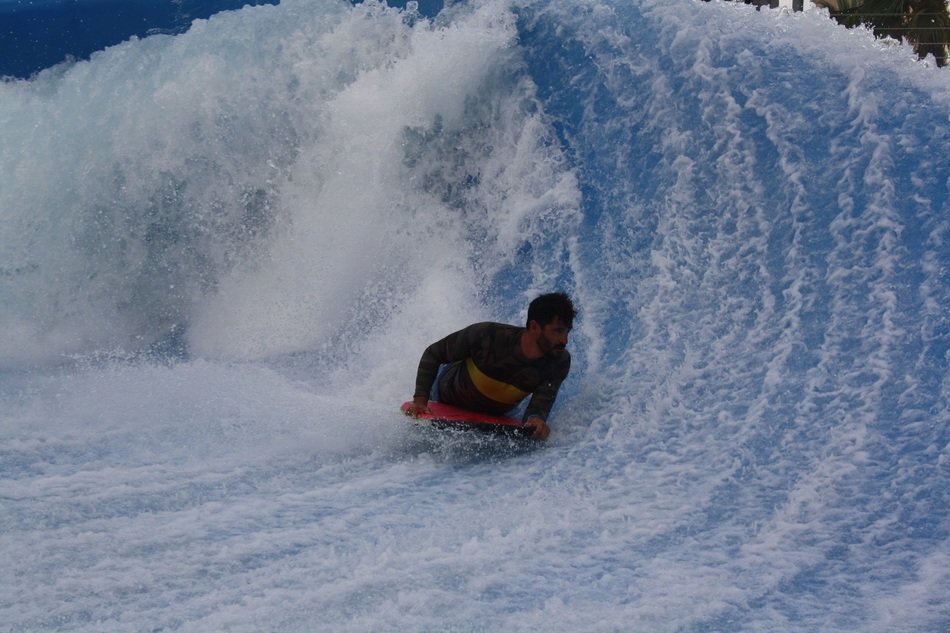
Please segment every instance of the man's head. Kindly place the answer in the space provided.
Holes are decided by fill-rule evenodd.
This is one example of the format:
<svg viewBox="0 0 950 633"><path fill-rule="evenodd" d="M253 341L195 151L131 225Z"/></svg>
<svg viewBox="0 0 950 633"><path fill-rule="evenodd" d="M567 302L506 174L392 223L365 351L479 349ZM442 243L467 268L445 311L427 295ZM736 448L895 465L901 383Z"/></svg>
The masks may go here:
<svg viewBox="0 0 950 633"><path fill-rule="evenodd" d="M526 326L530 328L531 321L536 321L542 327L553 322L555 317L559 318L562 324L570 329L573 325L573 320L576 315L576 311L571 300L565 293L557 292L540 295L529 304Z"/></svg>
<svg viewBox="0 0 950 633"><path fill-rule="evenodd" d="M572 303L565 293L550 293L538 297L529 304L527 323L527 334L534 342L538 353L548 356L559 356L565 349L576 312Z"/></svg>

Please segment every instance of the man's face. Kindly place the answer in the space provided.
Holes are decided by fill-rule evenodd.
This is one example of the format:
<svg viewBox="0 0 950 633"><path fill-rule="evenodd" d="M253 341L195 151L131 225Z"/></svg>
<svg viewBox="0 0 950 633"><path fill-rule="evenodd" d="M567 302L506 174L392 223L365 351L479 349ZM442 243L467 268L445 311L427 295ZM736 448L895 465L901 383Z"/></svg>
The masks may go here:
<svg viewBox="0 0 950 633"><path fill-rule="evenodd" d="M564 324L560 318L555 316L551 322L541 327L540 333L538 339L538 345L540 349L545 355L554 357L558 356L565 350L568 340L570 328Z"/></svg>

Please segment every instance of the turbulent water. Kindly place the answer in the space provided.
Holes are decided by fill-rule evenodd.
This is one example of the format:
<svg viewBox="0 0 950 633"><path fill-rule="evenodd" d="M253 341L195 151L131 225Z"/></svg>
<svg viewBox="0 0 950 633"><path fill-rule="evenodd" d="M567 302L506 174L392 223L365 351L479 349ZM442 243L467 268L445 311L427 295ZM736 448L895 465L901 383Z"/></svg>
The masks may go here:
<svg viewBox="0 0 950 633"><path fill-rule="evenodd" d="M943 632L950 629L950 205L950 74L859 31L845 31L814 8L799 14L688 0L493 0L455 4L438 13L332 1L287 0L198 19L187 32L139 37L0 88L0 631L356 631ZM417 430L397 410L413 389L415 368L424 345L472 321L522 322L529 299L554 288L570 292L581 310L570 343L574 359L543 446Z"/></svg>

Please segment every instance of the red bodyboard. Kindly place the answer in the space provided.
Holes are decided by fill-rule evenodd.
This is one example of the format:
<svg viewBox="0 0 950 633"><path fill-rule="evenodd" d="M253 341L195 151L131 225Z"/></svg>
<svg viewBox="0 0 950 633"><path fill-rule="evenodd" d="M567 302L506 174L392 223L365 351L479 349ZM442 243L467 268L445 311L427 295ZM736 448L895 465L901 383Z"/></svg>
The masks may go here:
<svg viewBox="0 0 950 633"><path fill-rule="evenodd" d="M521 421L511 417L490 415L463 409L439 402L429 401L428 406L431 413L416 415L415 420L437 428L448 428L471 429L509 435L527 437L533 432ZM401 407L402 411L408 415L407 411L412 402L405 402Z"/></svg>

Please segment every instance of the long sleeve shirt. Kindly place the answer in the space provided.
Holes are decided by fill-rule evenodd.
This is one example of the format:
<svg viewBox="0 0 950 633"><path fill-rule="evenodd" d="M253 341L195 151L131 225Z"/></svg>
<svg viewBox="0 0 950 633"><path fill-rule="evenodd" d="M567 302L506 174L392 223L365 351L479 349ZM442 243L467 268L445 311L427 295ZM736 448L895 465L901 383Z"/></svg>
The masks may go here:
<svg viewBox="0 0 950 633"><path fill-rule="evenodd" d="M441 366L445 364L449 365L439 380L439 400L459 407L491 414L505 414L526 398L532 396L522 418L537 416L546 420L554 403L561 384L569 373L571 358L566 350L555 356L546 356L536 359L529 359L521 352L520 343L524 328L498 323L485 322L473 324L432 344L424 351L419 364L414 395L428 398Z"/></svg>

